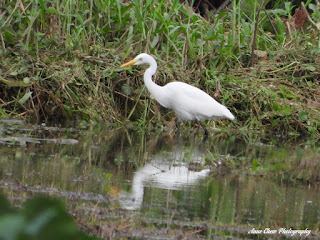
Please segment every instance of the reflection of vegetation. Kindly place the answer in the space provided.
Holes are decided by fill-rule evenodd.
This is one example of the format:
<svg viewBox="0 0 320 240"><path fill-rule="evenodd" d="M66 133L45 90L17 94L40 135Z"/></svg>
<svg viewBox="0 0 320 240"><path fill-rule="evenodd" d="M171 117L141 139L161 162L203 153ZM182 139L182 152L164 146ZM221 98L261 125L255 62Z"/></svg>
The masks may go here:
<svg viewBox="0 0 320 240"><path fill-rule="evenodd" d="M231 236L246 232L248 227L276 227L284 225L299 228L307 227L316 229L320 197L318 189L320 167L319 158L319 145L312 140L307 140L277 143L278 139L265 139L258 135L231 135L225 132L218 132L206 141L202 142L202 134L198 135L191 130L188 135L182 135L179 144L169 135L151 135L141 132L119 131L103 126L92 126L69 128L52 128L45 126L24 125L19 127L6 126L2 128L6 136L21 137L26 135L30 138L77 139L78 144L60 144L56 142L2 142L0 150L0 186L11 201L19 205L22 201L39 193L44 193L63 198L76 221L88 231L99 236L132 236L138 236L143 233L151 236L165 232L168 236L207 234L211 238L213 234ZM199 159L204 159L211 168L210 176L200 180L198 185L173 190L156 187L151 184L145 187L141 212L132 212L124 210L119 203L122 191L130 191L133 174L155 158L164 159L174 164L177 156L196 172Z"/></svg>
<svg viewBox="0 0 320 240"><path fill-rule="evenodd" d="M279 184L271 180L265 180L260 178L231 175L223 177L217 176L211 180L208 189L208 193L210 197L210 202L208 205L212 223L219 222L223 224L228 223L239 223L258 226L257 225L272 227L285 226L293 226L297 228L302 228L317 229L317 216L311 212L316 211L319 203L319 194L315 193L317 186L310 189L303 188L303 185L297 184L293 185L287 184ZM315 194L318 196L313 196Z"/></svg>
<svg viewBox="0 0 320 240"><path fill-rule="evenodd" d="M292 183L299 182L315 184L320 181L320 173L319 148L318 144L313 142L307 143L292 142L291 145L275 146L272 142L276 140L269 140L270 146L268 143L264 144L262 139L255 139L252 143L243 142L239 139L235 139L230 145L237 143L239 148L232 147L228 150L234 154L234 155L221 156L221 150L215 148L211 148L210 153L206 160L208 165L212 167L212 173L215 175L219 175L228 173L247 174L251 176L257 176L275 180L275 179ZM297 147L293 147L292 145L297 145Z"/></svg>
<svg viewBox="0 0 320 240"><path fill-rule="evenodd" d="M211 94L221 86L217 99L228 106L237 117L237 124L244 129L255 129L272 131L319 134L319 52L317 26L305 21L304 30L294 25L292 13L292 1L274 1L274 9L266 9L262 3L268 1L232 1L232 7L215 15L208 13L208 20L194 13L185 1L176 0L122 1L111 0L83 1L57 1L43 0L26 2L4 0L0 12L1 40L0 59L1 63L0 92L1 99L0 116L20 115L34 117L38 120L48 120L69 119L75 116L88 121L99 120L126 123L128 119L135 122L134 126L151 129L158 124L160 130L165 120L171 120L172 114L160 114L158 105L146 97L139 73L135 70L120 73L119 66L121 61L138 52L148 52L157 56L161 71L157 79L162 84L174 79L184 81L201 87ZM319 23L319 9L308 1L307 7L314 22ZM217 123L225 129L234 123ZM252 69L247 67L251 64L250 59L255 59L255 65ZM254 42L256 49L251 49Z"/></svg>
<svg viewBox="0 0 320 240"><path fill-rule="evenodd" d="M21 209L16 209L12 208L4 196L0 193L0 240L41 240L48 239L46 240L67 239L73 240L96 239L96 238L87 236L85 233L81 232L73 222L72 218L68 214L60 201L47 198L36 198L26 201L23 205Z"/></svg>

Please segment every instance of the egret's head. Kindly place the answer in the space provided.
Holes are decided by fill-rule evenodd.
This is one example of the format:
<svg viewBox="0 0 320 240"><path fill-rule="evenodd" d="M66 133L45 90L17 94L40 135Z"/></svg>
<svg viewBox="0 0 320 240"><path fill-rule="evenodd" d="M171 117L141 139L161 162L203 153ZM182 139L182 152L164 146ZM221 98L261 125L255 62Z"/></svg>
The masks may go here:
<svg viewBox="0 0 320 240"><path fill-rule="evenodd" d="M127 67L133 65L138 65L147 64L151 65L155 61L152 56L149 55L145 53L140 53L142 54L137 55L134 59L121 65L121 68Z"/></svg>

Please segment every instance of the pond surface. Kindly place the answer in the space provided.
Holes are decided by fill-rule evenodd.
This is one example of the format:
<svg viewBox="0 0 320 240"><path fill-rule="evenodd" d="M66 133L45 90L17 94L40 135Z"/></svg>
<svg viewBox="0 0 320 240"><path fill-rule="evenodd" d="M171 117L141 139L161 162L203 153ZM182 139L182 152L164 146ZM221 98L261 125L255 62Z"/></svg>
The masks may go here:
<svg viewBox="0 0 320 240"><path fill-rule="evenodd" d="M67 128L28 124L18 120L1 120L0 125L0 188L11 201L18 205L27 198L40 194L55 196L66 202L70 213L82 224L99 226L99 231L92 231L100 236L131 237L138 239L176 239L181 236L187 239L245 239L284 238L297 237L318 238L320 225L320 193L319 189L320 171L320 146L318 142L309 139L297 140L290 139L281 143L278 139L262 139L257 135L234 134L215 132L204 142L200 132L185 132L179 139L166 133L152 134L113 128L107 125L101 126L89 126L85 124ZM304 232L296 232L292 230L304 230Z"/></svg>

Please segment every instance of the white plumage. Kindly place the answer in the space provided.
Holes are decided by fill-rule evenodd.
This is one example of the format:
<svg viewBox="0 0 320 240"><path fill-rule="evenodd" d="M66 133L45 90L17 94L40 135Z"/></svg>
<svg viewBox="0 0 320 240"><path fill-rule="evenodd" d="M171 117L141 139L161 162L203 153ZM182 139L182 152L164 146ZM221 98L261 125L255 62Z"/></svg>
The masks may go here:
<svg viewBox="0 0 320 240"><path fill-rule="evenodd" d="M122 65L121 67L126 67L132 65L137 65L148 64L149 68L144 72L144 82L149 92L161 105L174 111L178 117L178 121L197 120L203 128L207 136L208 132L201 120L226 118L234 121L235 118L228 108L218 102L209 95L200 89L185 83L176 81L168 83L164 86L160 86L152 81L152 77L156 72L157 68L157 64L153 57L145 53L141 53L132 60Z"/></svg>

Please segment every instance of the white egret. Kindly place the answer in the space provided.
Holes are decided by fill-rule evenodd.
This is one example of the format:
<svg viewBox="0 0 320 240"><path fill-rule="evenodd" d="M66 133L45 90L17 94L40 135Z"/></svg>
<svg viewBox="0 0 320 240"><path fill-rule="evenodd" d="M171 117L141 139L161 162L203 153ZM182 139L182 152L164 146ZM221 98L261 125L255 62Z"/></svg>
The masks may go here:
<svg viewBox="0 0 320 240"><path fill-rule="evenodd" d="M162 87L152 81L152 76L156 73L157 67L157 63L153 57L145 53L141 53L132 60L122 65L121 68L133 65L138 65L147 64L149 65L144 74L144 82L149 92L162 106L173 110L176 114L178 118L178 131L180 131L180 125L181 121L196 120L203 128L206 136L208 135L208 131L201 121L203 120L228 118L226 119L234 120L235 118L228 108L218 102L209 95L200 89L186 83L177 81L171 82Z"/></svg>

